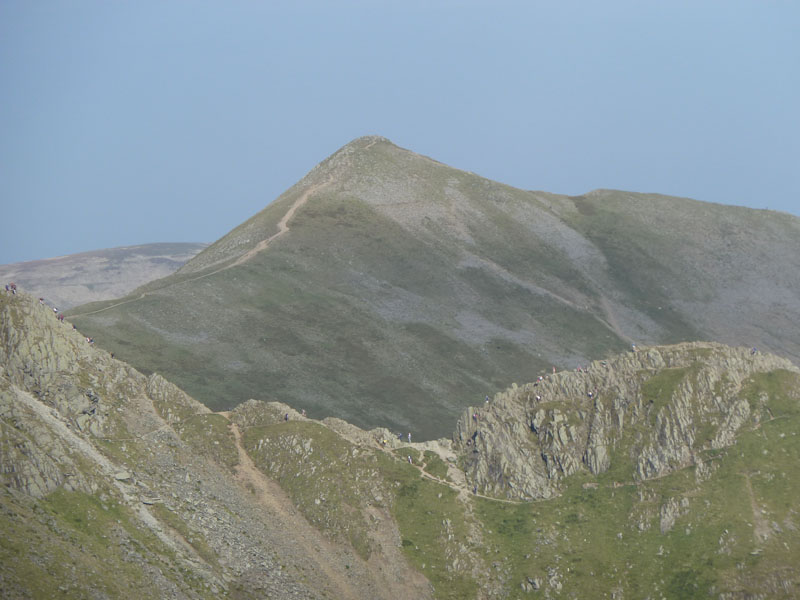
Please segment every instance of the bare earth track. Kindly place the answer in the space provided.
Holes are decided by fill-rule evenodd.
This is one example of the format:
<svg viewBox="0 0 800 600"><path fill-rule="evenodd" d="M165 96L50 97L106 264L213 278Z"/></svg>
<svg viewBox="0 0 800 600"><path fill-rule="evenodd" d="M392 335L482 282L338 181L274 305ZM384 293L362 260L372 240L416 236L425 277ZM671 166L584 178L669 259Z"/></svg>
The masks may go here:
<svg viewBox="0 0 800 600"><path fill-rule="evenodd" d="M371 512L376 524L373 535L382 550L372 555L366 564L355 556L343 554L318 530L309 523L278 484L268 478L255 465L242 444L241 432L237 424L231 422L229 426L235 441L239 462L235 469L238 482L254 494L258 503L288 532L286 540L295 540L290 548L285 547L281 550L291 552L294 562L309 563L307 570L324 575L326 590L330 597L357 600L364 597L398 600L418 600L430 597L430 584L424 577L410 568L399 548L399 533L391 529L392 523L391 517L373 506ZM229 419L230 412L217 413ZM361 568L356 568L356 563L360 563Z"/></svg>
<svg viewBox="0 0 800 600"><path fill-rule="evenodd" d="M330 543L298 513L281 488L264 475L254 464L242 445L240 429L232 422L229 427L234 437L238 453L239 463L235 468L237 480L247 489L253 491L259 504L267 510L273 518L277 520L294 533L293 538L301 542L300 555L312 560L317 568L313 571L323 574L335 598L360 599L358 591L341 574L344 570L339 561L330 562L331 557L335 554L330 547Z"/></svg>
<svg viewBox="0 0 800 600"><path fill-rule="evenodd" d="M241 265L269 247L272 242L291 231L288 224L296 212L300 208L308 201L311 196L332 183L334 179L330 178L323 182L310 187L291 205L278 224L278 231L271 236L265 239L231 263L211 272L202 274L195 277L177 282L183 284L217 274L230 268ZM143 299L148 293L143 293L138 296L97 310L73 314L72 317L90 315L106 311L119 306Z"/></svg>

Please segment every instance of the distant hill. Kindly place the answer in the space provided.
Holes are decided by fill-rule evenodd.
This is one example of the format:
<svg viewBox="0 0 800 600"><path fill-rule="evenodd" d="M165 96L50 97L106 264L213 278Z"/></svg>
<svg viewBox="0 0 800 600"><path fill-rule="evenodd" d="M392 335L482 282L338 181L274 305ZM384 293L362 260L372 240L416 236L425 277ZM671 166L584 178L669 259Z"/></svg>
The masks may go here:
<svg viewBox="0 0 800 600"><path fill-rule="evenodd" d="M138 287L152 280L162 278L172 273L208 245L199 243L157 243L98 250L39 260L0 265L0 281L7 282L13 281L30 293L45 298L53 305L66 309L81 304L124 296Z"/></svg>
<svg viewBox="0 0 800 600"><path fill-rule="evenodd" d="M315 416L336 415L364 427L384 425L427 438L444 435L462 408L515 382L529 381L553 368L572 368L639 344L671 343L702 339L761 348L798 361L800 354L800 219L790 215L657 195L601 190L574 197L516 189L399 148L384 138L368 137L353 141L320 164L266 208L197 255L173 275L146 285L122 300L79 307L71 316L81 329L146 373L157 370L213 409L228 408L248 398L282 400Z"/></svg>

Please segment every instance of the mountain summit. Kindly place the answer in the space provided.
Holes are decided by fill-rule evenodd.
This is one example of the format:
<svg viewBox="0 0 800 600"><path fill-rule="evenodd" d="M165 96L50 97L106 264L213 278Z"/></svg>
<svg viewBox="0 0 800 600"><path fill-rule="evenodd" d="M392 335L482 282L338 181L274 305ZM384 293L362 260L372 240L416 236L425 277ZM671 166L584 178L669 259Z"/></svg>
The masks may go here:
<svg viewBox="0 0 800 600"><path fill-rule="evenodd" d="M553 368L573 368L637 344L671 343L702 339L761 348L795 360L800 359L797 329L800 322L800 219L774 212L711 204L683 198L605 190L574 197L515 189L400 148L382 137L358 138L327 158L266 208L197 255L173 275L147 285L122 300L76 308L71 316L82 330L144 372L159 371L213 409L228 408L248 398L277 399L305 409L313 416L335 415L365 427L384 425L427 438L442 436L463 408L515 382L529 381Z"/></svg>

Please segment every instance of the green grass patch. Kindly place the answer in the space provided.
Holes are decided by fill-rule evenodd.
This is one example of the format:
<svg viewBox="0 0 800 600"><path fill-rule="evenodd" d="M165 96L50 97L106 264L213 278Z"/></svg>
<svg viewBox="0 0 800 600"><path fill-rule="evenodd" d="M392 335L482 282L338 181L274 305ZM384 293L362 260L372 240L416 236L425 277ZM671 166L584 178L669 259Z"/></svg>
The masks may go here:
<svg viewBox="0 0 800 600"><path fill-rule="evenodd" d="M173 426L182 439L204 455L210 457L218 463L231 469L238 463L238 455L233 434L230 430L230 421L219 414L197 414Z"/></svg>
<svg viewBox="0 0 800 600"><path fill-rule="evenodd" d="M410 456L413 462L418 465L420 464L420 460L421 452L416 449L411 447L405 446L393 450L394 454L402 460L406 460Z"/></svg>
<svg viewBox="0 0 800 600"><path fill-rule="evenodd" d="M800 374L781 369L763 373L755 373L743 386L742 394L748 401L752 408L758 407L762 397L767 396L769 400L767 405L772 414L767 417L796 417L800 412Z"/></svg>
<svg viewBox="0 0 800 600"><path fill-rule="evenodd" d="M6 589L26 590L35 598L83 598L101 595L108 597L158 597L161 593L147 571L151 568L159 568L164 576L182 587L187 587L200 597L210 596L202 582L177 566L173 552L162 544L146 527L142 527L129 508L121 504L110 489L94 495L58 489L41 501L31 501L29 508L3 499L4 509L13 508L13 517L9 518L6 510L0 520L0 564L14 564Z"/></svg>
<svg viewBox="0 0 800 600"><path fill-rule="evenodd" d="M457 493L448 487L420 477L419 472L408 464L383 454L377 456L382 476L389 485L393 498L392 511L401 533L403 551L413 566L421 571L435 588L437 598L474 598L478 588L470 575L469 557L458 549L469 544L469 539L465 513L457 498Z"/></svg>
<svg viewBox="0 0 800 600"><path fill-rule="evenodd" d="M427 450L423 453L424 470L430 474L442 480L449 480L448 473L448 466L437 453Z"/></svg>
<svg viewBox="0 0 800 600"><path fill-rule="evenodd" d="M362 558L367 559L373 549L368 534L368 524L360 509L368 502L382 495L372 452L359 449L326 428L315 423L291 421L274 425L247 428L243 436L243 443L256 465L270 477L276 480L289 495L293 502L313 525L332 538L347 540Z"/></svg>

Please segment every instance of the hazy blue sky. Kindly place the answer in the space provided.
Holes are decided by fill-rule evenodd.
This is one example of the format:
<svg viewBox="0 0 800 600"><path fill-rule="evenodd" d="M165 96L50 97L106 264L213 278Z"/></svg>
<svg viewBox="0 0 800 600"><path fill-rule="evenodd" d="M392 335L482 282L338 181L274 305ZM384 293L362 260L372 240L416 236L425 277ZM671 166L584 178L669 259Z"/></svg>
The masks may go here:
<svg viewBox="0 0 800 600"><path fill-rule="evenodd" d="M577 194L601 187L687 196L702 200L800 213L800 2L792 1L619 2L379 0L320 2L1 0L0 5L0 200L2 204L1 264L107 247L165 241L213 241L265 206L321 160L358 135L379 134L410 150L521 188Z"/></svg>

